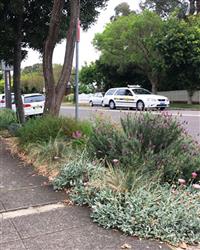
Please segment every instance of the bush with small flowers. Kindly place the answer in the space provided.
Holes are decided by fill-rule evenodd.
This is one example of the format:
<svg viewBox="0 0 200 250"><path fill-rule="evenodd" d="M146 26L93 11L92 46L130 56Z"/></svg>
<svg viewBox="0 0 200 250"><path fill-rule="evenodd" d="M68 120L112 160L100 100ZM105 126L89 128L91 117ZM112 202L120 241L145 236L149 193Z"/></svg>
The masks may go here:
<svg viewBox="0 0 200 250"><path fill-rule="evenodd" d="M120 167L124 168L126 172L129 168L133 171L141 170L141 175L143 174L151 176L155 173L157 176L159 172L161 182L173 182L174 179L180 176L188 180L190 177L192 169L196 171L200 168L200 147L186 134L184 130L178 122L170 116L165 114L159 116L147 113L140 113L133 116L129 115L122 119L121 120L121 127L117 127L109 122L101 120L95 124L88 143L88 151L91 157L96 157L100 159L104 159L108 162L112 164L114 159L118 159Z"/></svg>

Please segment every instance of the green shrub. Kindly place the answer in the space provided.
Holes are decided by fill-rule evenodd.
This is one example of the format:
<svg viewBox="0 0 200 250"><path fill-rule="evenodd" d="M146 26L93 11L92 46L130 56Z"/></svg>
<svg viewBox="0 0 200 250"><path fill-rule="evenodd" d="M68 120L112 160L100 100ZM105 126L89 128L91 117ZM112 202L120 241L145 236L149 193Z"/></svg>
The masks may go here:
<svg viewBox="0 0 200 250"><path fill-rule="evenodd" d="M3 79L1 79L1 74L0 76L0 93L4 93L5 85L5 83Z"/></svg>
<svg viewBox="0 0 200 250"><path fill-rule="evenodd" d="M198 242L200 238L200 204L199 193L191 193L190 190L181 188L175 191L168 186L162 186L158 185L157 188L145 188L142 186L133 192L122 193L107 189L96 190L90 186L86 187L79 187L75 189L72 198L77 204L88 204L92 207L92 212L91 216L96 223L106 228L118 229L127 234L138 236L144 238L154 238L174 244L185 242L190 244L194 244Z"/></svg>
<svg viewBox="0 0 200 250"><path fill-rule="evenodd" d="M81 136L79 137L81 138L74 138L75 140L79 139L85 142L87 136L90 132L90 124L86 122L77 122L73 119L61 117L43 116L45 117L35 119L31 119L27 121L23 127L19 129L19 141L21 145L25 145L25 146L30 143L44 142L48 143L51 137L52 140L59 137L64 139L68 141L73 138L73 132L78 131L80 131Z"/></svg>
<svg viewBox="0 0 200 250"><path fill-rule="evenodd" d="M17 123L17 119L16 114L15 112L9 109L5 109L7 108L3 109L0 109L0 130L5 129L7 129L9 125L13 123Z"/></svg>
<svg viewBox="0 0 200 250"><path fill-rule="evenodd" d="M62 129L65 135L69 137L73 137L74 139L78 139L83 139L83 136L89 137L92 132L92 127L91 122L87 121L77 121L71 118L64 118L63 117L64 121L62 124ZM74 138L73 134L73 133L77 131L80 132L80 138L76 138L76 135L75 138Z"/></svg>
<svg viewBox="0 0 200 250"><path fill-rule="evenodd" d="M183 178L187 180L187 181L191 178L191 174L193 171L197 171L197 173L200 169L200 154L199 145L198 145L193 141L189 138L185 138L185 139L174 142L168 147L167 148L163 150L158 154L153 155L152 158L151 164L148 165L150 173L151 172L155 172L159 171L161 179L164 182L169 182L173 183L175 179L179 178Z"/></svg>
<svg viewBox="0 0 200 250"><path fill-rule="evenodd" d="M96 157L99 159L103 158L108 160L111 161L114 159L119 159L120 155L121 157L123 153L122 151L122 147L121 143L123 139L123 135L121 130L109 121L98 119L97 118L96 122L93 127L93 130L90 136L88 143L88 151L90 156L95 158Z"/></svg>
<svg viewBox="0 0 200 250"><path fill-rule="evenodd" d="M49 116L45 116L45 117L34 119L29 119L21 129L19 129L19 140L22 145L25 145L31 143L43 142L47 142L51 139L50 138L54 139L59 136L57 135L59 134L64 136L64 134L62 130L62 125L64 121L63 118L57 118Z"/></svg>
<svg viewBox="0 0 200 250"><path fill-rule="evenodd" d="M139 142L140 146L138 149L140 154L144 154L150 149L156 154L165 149L173 143L181 138L183 134L183 130L179 123L174 119L170 116L165 114L161 115L154 115L150 113L143 114L137 114L133 117L129 115L121 119L121 124L126 137L129 141L136 140Z"/></svg>
<svg viewBox="0 0 200 250"><path fill-rule="evenodd" d="M63 101L64 102L68 102L72 103L74 100L74 94L70 94L66 96L64 96Z"/></svg>
<svg viewBox="0 0 200 250"><path fill-rule="evenodd" d="M97 122L94 127L88 143L88 150L90 157L96 157L99 159L104 158L109 164L113 164L113 160L118 159L120 167L124 168L124 172L134 171L134 172L139 170L141 175L144 175L150 178L153 176L160 176L160 182L173 182L173 179L179 176L188 179L190 178L192 171L199 171L200 159L199 146L194 143L188 136L186 136L180 124L169 116L163 115L157 115L142 113L132 116L128 116L121 120L122 127L119 128L106 121Z"/></svg>
<svg viewBox="0 0 200 250"><path fill-rule="evenodd" d="M81 156L81 157L77 155L74 160L65 165L62 169L59 175L53 182L54 188L56 189L60 189L73 187L83 185L85 185L89 180L94 173L99 170L99 166L97 166L86 159L84 151Z"/></svg>

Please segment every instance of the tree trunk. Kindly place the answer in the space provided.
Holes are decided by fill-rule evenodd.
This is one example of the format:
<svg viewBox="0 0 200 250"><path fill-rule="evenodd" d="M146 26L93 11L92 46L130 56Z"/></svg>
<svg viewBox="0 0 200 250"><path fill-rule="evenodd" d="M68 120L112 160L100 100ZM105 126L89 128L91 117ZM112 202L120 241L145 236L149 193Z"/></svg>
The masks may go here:
<svg viewBox="0 0 200 250"><path fill-rule="evenodd" d="M189 0L190 4L190 9L189 14L192 15L195 13L195 0Z"/></svg>
<svg viewBox="0 0 200 250"><path fill-rule="evenodd" d="M49 33L45 45L43 57L43 69L45 81L46 95L45 109L45 113L57 116L59 115L60 108L62 100L66 90L67 84L70 78L73 60L74 51L76 38L76 25L79 14L80 5L79 0L70 0L70 21L69 28L67 34L66 48L65 55L64 63L60 77L56 86L53 74L52 60L53 53L59 32L60 25L60 21L62 16L62 10L64 5L64 1L54 0L53 10L50 22Z"/></svg>
<svg viewBox="0 0 200 250"><path fill-rule="evenodd" d="M64 0L54 0L52 13L51 16L49 29L49 33L44 45L43 62L43 71L45 83L45 87L46 97L44 112L50 114L54 115L54 110L56 99L55 86L55 82L53 72L53 68L52 64L53 54L57 39L59 32L61 19L62 15L62 11L64 4Z"/></svg>
<svg viewBox="0 0 200 250"><path fill-rule="evenodd" d="M155 82L151 82L152 86L152 92L153 94L157 94L157 84Z"/></svg>
<svg viewBox="0 0 200 250"><path fill-rule="evenodd" d="M153 94L157 94L158 82L159 82L157 77L152 77L152 75L147 74L148 76L148 78L151 84L152 88L152 92Z"/></svg>
<svg viewBox="0 0 200 250"><path fill-rule="evenodd" d="M189 90L187 91L188 95L188 99L187 103L190 104L194 103L192 102L192 98L194 93L192 90Z"/></svg>
<svg viewBox="0 0 200 250"><path fill-rule="evenodd" d="M21 71L22 49L21 51L22 36L21 32L22 24L22 14L19 14L16 18L16 35L15 33L16 38L14 48L14 53L13 68L14 66L13 83L14 91L16 110L17 116L19 120L20 123L24 123L25 121L23 105L21 95L20 85Z"/></svg>
<svg viewBox="0 0 200 250"><path fill-rule="evenodd" d="M199 14L200 12L200 0L196 0L196 4L197 14Z"/></svg>

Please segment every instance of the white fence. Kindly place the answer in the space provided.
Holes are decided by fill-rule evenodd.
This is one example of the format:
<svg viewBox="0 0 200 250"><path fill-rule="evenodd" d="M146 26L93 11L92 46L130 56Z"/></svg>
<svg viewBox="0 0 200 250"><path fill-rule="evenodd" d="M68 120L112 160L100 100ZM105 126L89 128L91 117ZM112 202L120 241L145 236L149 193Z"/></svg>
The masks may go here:
<svg viewBox="0 0 200 250"><path fill-rule="evenodd" d="M175 91L166 91L158 92L158 94L163 95L167 97L168 97L171 102L187 102L188 98L188 94L186 90L179 90ZM196 91L193 96L192 99L193 103L199 103L200 105L200 91Z"/></svg>

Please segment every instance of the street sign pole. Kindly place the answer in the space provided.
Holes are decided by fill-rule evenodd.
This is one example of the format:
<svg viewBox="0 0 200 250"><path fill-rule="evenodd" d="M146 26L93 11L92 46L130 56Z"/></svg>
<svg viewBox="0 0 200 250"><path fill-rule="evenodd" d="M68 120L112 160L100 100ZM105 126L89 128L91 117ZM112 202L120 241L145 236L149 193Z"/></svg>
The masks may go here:
<svg viewBox="0 0 200 250"><path fill-rule="evenodd" d="M11 90L11 76L10 69L6 69L5 72L5 96L6 104L6 108L12 109L12 105Z"/></svg>
<svg viewBox="0 0 200 250"><path fill-rule="evenodd" d="M12 109L12 105L11 90L11 75L10 70L11 72L11 67L9 65L5 64L5 63L2 59L1 64L1 66L4 78L5 83L4 87L6 106L6 108Z"/></svg>

